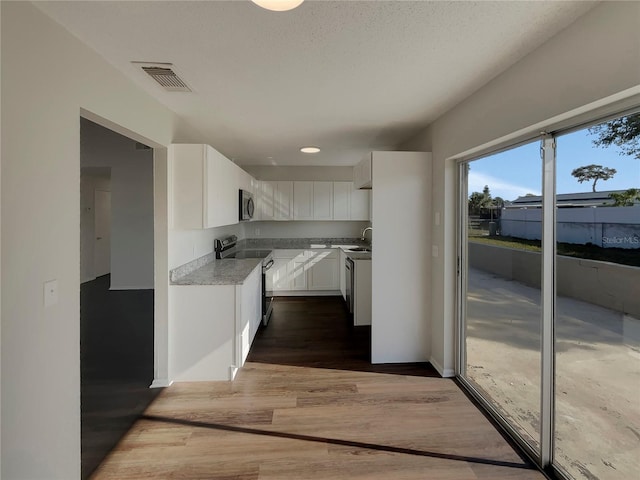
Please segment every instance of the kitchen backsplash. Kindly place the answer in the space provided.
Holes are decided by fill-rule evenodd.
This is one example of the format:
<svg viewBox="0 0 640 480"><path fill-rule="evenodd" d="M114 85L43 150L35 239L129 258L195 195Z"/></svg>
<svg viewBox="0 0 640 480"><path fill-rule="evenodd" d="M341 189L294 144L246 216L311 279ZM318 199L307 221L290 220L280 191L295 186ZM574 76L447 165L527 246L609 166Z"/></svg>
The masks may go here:
<svg viewBox="0 0 640 480"><path fill-rule="evenodd" d="M247 222L243 224L244 230L244 238L250 239L257 238L347 238L360 237L362 230L371 223L363 221L259 221L255 222Z"/></svg>

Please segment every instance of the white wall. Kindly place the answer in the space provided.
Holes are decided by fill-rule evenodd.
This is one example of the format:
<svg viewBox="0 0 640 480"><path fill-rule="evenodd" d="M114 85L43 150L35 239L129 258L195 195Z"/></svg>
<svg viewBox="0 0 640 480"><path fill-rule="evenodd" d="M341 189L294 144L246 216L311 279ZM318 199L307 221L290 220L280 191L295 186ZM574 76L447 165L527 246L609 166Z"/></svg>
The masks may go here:
<svg viewBox="0 0 640 480"><path fill-rule="evenodd" d="M244 165L241 167L255 178L259 180L304 181L353 181L353 167L333 167L311 166L285 166L281 167L275 166Z"/></svg>
<svg viewBox="0 0 640 480"><path fill-rule="evenodd" d="M347 238L360 237L362 230L371 223L364 221L258 221L243 224L246 238ZM368 239L371 234L367 234Z"/></svg>
<svg viewBox="0 0 640 480"><path fill-rule="evenodd" d="M244 231L240 224L233 225L201 230L169 230L169 269L173 269L208 254L212 253L214 248L214 238L223 237L229 235L235 235L240 239L244 238Z"/></svg>
<svg viewBox="0 0 640 480"><path fill-rule="evenodd" d="M1 2L2 174L1 198L2 262L2 375L2 477L8 479L80 479L80 358L79 354L80 226L80 114L102 121L118 131L155 147L167 146L172 142L203 141L170 111L145 94L95 53L27 2ZM43 282L57 278L59 302L45 309L43 305ZM168 281L168 272L161 271L157 281ZM155 192L158 202L167 195L161 189Z"/></svg>
<svg viewBox="0 0 640 480"><path fill-rule="evenodd" d="M152 289L154 281L153 178L153 150L136 149L136 142L83 118L81 124L81 167L107 167L111 169L111 190L112 194L111 207L111 289Z"/></svg>
<svg viewBox="0 0 640 480"><path fill-rule="evenodd" d="M456 200L457 178L454 157L477 147L508 142L509 138L539 132L546 124L562 120L561 115L576 115L607 102L601 100L629 89L618 97L637 93L640 80L640 2L604 2L586 14L546 43L445 114L419 135L402 145L403 149L432 151L434 163L433 178L433 211L442 214L442 225L433 225L433 241L440 251L439 257L433 259L432 278L432 360L447 374L452 374L454 367L456 227Z"/></svg>
<svg viewBox="0 0 640 480"><path fill-rule="evenodd" d="M430 358L430 267L431 251L430 246L431 154L424 152L374 152L372 160L373 181L372 186L372 221L374 230L372 263L371 348L371 360L376 363L423 362Z"/></svg>

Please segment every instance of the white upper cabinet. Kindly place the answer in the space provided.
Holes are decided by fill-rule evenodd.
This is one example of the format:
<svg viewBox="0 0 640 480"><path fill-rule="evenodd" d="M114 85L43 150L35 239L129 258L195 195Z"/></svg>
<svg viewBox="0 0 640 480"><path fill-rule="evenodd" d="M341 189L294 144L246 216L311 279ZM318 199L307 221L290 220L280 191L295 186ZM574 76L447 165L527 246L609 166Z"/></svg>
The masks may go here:
<svg viewBox="0 0 640 480"><path fill-rule="evenodd" d="M333 220L333 182L313 182L313 220Z"/></svg>
<svg viewBox="0 0 640 480"><path fill-rule="evenodd" d="M258 220L275 220L275 200L276 182L270 181L260 181L258 189L259 193L258 198L259 211Z"/></svg>
<svg viewBox="0 0 640 480"><path fill-rule="evenodd" d="M202 229L238 223L240 175L242 170L221 154L210 146L201 144L174 144L169 147L169 158L171 167L172 195L172 221L174 229Z"/></svg>
<svg viewBox="0 0 640 480"><path fill-rule="evenodd" d="M314 216L314 182L304 181L295 181L293 184L293 211L294 209L293 218L295 220L313 220Z"/></svg>
<svg viewBox="0 0 640 480"><path fill-rule="evenodd" d="M275 200L275 205L274 220L293 220L293 182L289 181L277 181L275 184L275 190L274 194Z"/></svg>
<svg viewBox="0 0 640 480"><path fill-rule="evenodd" d="M353 182L333 182L333 220L351 220L351 208L350 206L353 187Z"/></svg>
<svg viewBox="0 0 640 480"><path fill-rule="evenodd" d="M370 221L370 191L355 189L352 182L270 181L261 181L258 190L257 201L259 214L256 220L343 220Z"/></svg>
<svg viewBox="0 0 640 480"><path fill-rule="evenodd" d="M353 177L355 189L372 189L372 155L370 152L365 158L354 167L354 175Z"/></svg>
<svg viewBox="0 0 640 480"><path fill-rule="evenodd" d="M333 220L333 182L323 182L295 181L294 184L293 198L294 212L293 216L294 220Z"/></svg>
<svg viewBox="0 0 640 480"><path fill-rule="evenodd" d="M259 194L257 198L259 214L258 220L268 221L275 220L293 220L293 182L289 181L260 181L257 190Z"/></svg>

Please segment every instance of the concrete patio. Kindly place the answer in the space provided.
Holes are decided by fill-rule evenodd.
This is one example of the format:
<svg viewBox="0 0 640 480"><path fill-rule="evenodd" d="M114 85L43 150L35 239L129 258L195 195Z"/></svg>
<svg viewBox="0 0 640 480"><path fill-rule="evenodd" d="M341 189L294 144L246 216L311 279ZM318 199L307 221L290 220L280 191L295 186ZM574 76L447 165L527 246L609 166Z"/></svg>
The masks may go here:
<svg viewBox="0 0 640 480"><path fill-rule="evenodd" d="M640 450L640 319L567 297L557 297L556 352L556 463L577 479L636 479ZM504 277L471 268L468 275L467 320L467 376L498 405L504 416L510 420L532 444L537 444L539 432L540 376L540 338L541 304L540 291Z"/></svg>

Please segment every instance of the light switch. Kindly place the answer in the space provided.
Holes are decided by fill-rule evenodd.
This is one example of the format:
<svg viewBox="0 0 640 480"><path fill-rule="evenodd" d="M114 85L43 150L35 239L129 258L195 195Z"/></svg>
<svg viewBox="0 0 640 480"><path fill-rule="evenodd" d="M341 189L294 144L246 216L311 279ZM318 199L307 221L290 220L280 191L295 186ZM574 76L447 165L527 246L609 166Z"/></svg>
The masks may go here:
<svg viewBox="0 0 640 480"><path fill-rule="evenodd" d="M435 225L438 226L440 225L440 212L435 212L434 221Z"/></svg>
<svg viewBox="0 0 640 480"><path fill-rule="evenodd" d="M58 303L58 287L57 280L52 280L44 283L44 306L47 307L54 305Z"/></svg>
<svg viewBox="0 0 640 480"><path fill-rule="evenodd" d="M439 253L439 250L437 245L432 245L432 257L438 257Z"/></svg>

